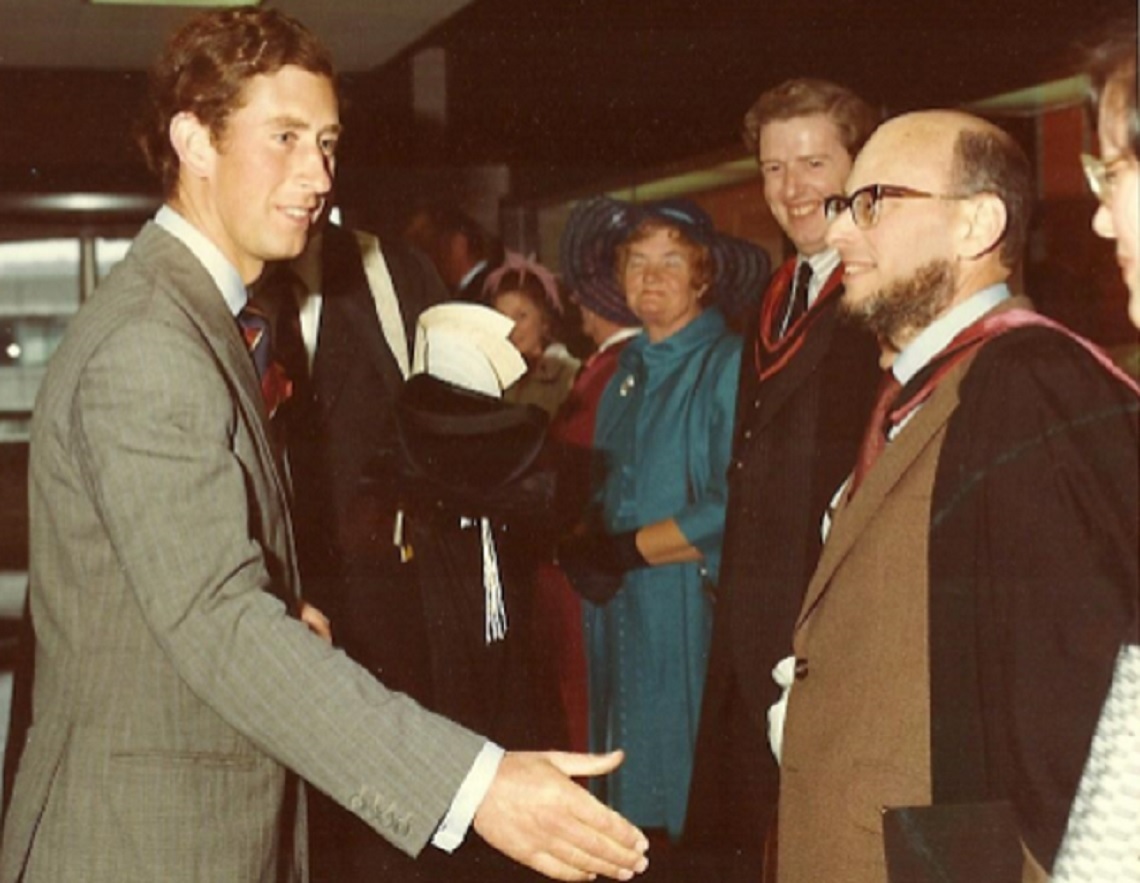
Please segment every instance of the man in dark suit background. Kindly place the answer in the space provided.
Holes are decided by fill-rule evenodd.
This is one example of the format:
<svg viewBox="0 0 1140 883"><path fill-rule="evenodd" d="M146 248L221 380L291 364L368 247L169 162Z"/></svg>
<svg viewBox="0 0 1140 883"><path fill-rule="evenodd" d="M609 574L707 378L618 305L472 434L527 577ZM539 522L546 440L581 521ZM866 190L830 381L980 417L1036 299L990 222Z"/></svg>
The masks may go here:
<svg viewBox="0 0 1140 883"><path fill-rule="evenodd" d="M479 675L484 667L506 678L517 635L477 652L474 666L446 624L460 615L467 633L483 635L482 616L473 619L467 600L479 583L475 560L464 584L450 578L451 568L430 559L446 555L455 543L405 498L409 486L400 478L403 463L396 412L413 353L417 319L426 308L447 299L445 288L425 255L409 246L329 223L316 233L300 257L267 273L262 297L294 295L310 371L281 417L294 490L294 524L305 597L330 619L333 641L388 686L513 748L523 747L497 711L500 690ZM367 826L331 800L315 794L309 812L314 883L433 880L521 879L535 875L471 843L452 855L433 850L414 860L372 834ZM539 715L538 704L522 691L509 699L519 714ZM507 573L509 617L518 630L523 625ZM457 690L471 695L463 703L449 701ZM518 690L518 678L502 686Z"/></svg>
<svg viewBox="0 0 1140 883"><path fill-rule="evenodd" d="M426 307L446 299L447 293L427 258L401 243L381 243L374 237L329 223L314 233L301 256L266 273L259 297L295 296L309 372L282 418L293 488L294 526L304 596L330 620L335 643L389 687L425 703L431 694L428 636L414 562L403 563L393 539L393 516L399 504L390 488L367 486L366 475L381 461L393 457L396 445L394 403L406 376L417 317ZM367 826L322 794L315 794L309 808L312 880L350 882L361 850L388 864L416 874L412 860L369 833ZM380 869L367 869L374 878Z"/></svg>
<svg viewBox="0 0 1140 883"><path fill-rule="evenodd" d="M412 562L401 562L399 547L393 542L394 518L398 505L394 489L369 482L396 451L395 403L408 371L417 318L425 308L447 299L446 289L424 255L402 243L385 241L329 223L313 236L305 252L289 265L294 276L301 328L311 371L301 400L290 402L285 433L294 488L296 534L302 581L307 598L334 623L336 642L387 685L422 701L426 696L427 643Z"/></svg>
<svg viewBox="0 0 1140 883"><path fill-rule="evenodd" d="M504 251L502 243L471 217L455 205L444 203L424 208L415 213L405 228L405 238L425 252L432 260L454 299L482 303L484 283L491 272L503 263Z"/></svg>
<svg viewBox="0 0 1140 883"><path fill-rule="evenodd" d="M568 776L604 772L619 759L497 752L487 741L393 693L304 625L287 487L267 421L280 397L267 395L247 346L237 320L247 320L247 290L267 262L299 255L330 190L340 122L328 53L300 24L272 8L202 13L174 34L152 72L150 116L144 141L150 163L162 177L166 205L137 238L128 256L76 317L44 380L33 421L30 474L30 596L38 643L34 714L0 845L0 881L301 880L307 859L299 773L412 855L428 843L452 849L472 825L488 842L550 875L585 880L597 873L626 878L645 867L643 836L572 783Z"/></svg>
<svg viewBox="0 0 1140 883"><path fill-rule="evenodd" d="M736 879L759 880L765 839L773 823L778 795L778 768L766 741L767 710L779 696L771 669L790 652L793 622L822 546L818 527L828 501L852 465L877 381L877 348L871 335L841 324L837 312L843 277L838 255L825 241L824 198L841 191L854 157L879 120L871 107L847 89L822 80L790 80L762 94L744 118L746 144L757 156L769 208L796 251L774 275L748 328L742 363L722 567L686 833L686 845L708 860L710 853Z"/></svg>

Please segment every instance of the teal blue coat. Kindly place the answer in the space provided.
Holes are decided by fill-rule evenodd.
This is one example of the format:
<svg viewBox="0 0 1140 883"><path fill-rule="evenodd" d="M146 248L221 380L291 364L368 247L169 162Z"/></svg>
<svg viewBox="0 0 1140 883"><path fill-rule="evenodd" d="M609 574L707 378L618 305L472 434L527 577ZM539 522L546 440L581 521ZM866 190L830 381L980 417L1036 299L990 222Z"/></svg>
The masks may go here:
<svg viewBox="0 0 1140 883"><path fill-rule="evenodd" d="M702 572L714 581L719 565L741 344L716 310L708 310L671 337L652 345L643 333L628 344L600 403L594 440L605 469L599 493L607 531L626 531L673 517L689 542L703 553L704 562L647 567L627 573L621 591L604 607L584 606L589 671L591 749L624 748L627 756L624 765L603 784L607 801L638 825L665 828L676 838L683 827L711 630L711 605Z"/></svg>

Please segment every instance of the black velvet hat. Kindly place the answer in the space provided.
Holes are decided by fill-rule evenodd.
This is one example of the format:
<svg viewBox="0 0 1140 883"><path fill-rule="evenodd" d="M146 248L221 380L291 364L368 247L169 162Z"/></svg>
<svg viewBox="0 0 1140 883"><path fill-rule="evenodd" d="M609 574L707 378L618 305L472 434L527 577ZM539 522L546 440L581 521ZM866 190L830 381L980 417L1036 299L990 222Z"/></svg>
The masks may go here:
<svg viewBox="0 0 1140 883"><path fill-rule="evenodd" d="M534 462L542 447L547 421L546 413L536 406L509 403L497 398L469 390L427 374L418 374L411 377L402 388L396 410L398 436L404 459L421 477L453 494L480 494L498 491L524 473Z"/></svg>

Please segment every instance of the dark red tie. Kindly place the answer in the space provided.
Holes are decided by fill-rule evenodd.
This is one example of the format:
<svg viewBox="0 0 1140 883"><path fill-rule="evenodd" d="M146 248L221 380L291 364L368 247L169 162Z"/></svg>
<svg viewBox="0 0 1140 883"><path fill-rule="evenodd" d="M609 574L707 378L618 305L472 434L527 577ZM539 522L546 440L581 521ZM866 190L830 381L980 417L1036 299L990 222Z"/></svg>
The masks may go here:
<svg viewBox="0 0 1140 883"><path fill-rule="evenodd" d="M858 487L875 462L886 447L889 428L888 423L888 415L901 389L901 385L891 370L887 370L881 378L875 404L862 441L848 490L848 499L853 497Z"/></svg>

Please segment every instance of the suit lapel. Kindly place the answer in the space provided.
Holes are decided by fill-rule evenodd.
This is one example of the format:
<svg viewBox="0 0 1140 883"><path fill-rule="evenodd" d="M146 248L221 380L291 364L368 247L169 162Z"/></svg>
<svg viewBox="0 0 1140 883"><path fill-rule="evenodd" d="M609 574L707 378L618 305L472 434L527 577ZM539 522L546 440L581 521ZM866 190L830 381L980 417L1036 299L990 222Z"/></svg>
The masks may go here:
<svg viewBox="0 0 1140 883"><path fill-rule="evenodd" d="M147 251L167 269L175 287L171 294L172 299L179 303L202 333L205 340L218 359L225 372L233 382L243 409L266 425L267 418L255 368L239 331L236 319L229 310L224 299L208 273L181 242L156 226L148 226L139 236L139 246Z"/></svg>
<svg viewBox="0 0 1140 883"><path fill-rule="evenodd" d="M829 350L837 321L837 301L833 300L823 307L827 312L821 315L799 351L782 370L762 382L759 408L756 412L754 428L763 427L773 420L788 400L812 377Z"/></svg>
<svg viewBox="0 0 1140 883"><path fill-rule="evenodd" d="M372 294L363 271L360 255L354 238L349 234L337 235L331 228L326 231L322 261L322 290L323 300L316 358L313 365L314 383L319 395L321 415L328 414L344 387L344 383L355 360L364 358L375 366L390 394L394 396L403 382L399 367L382 336Z"/></svg>
<svg viewBox="0 0 1140 883"><path fill-rule="evenodd" d="M847 504L845 491L838 506L816 570L810 582L796 627L801 628L827 593L832 576L859 539L867 525L872 522L891 492L948 421L958 406L958 383L970 364L968 360L949 373L928 401L889 445L867 475L854 498Z"/></svg>
<svg viewBox="0 0 1140 883"><path fill-rule="evenodd" d="M292 531L287 492L277 453L272 443L268 418L255 368L236 321L210 275L183 243L154 224L148 224L138 237L137 246L147 259L162 264L173 283L169 295L184 311L201 333L206 344L214 354L220 369L235 392L236 404L253 430L251 435L263 463L272 465L264 471L269 472L290 536ZM292 543L288 549L290 567L295 571Z"/></svg>
<svg viewBox="0 0 1140 883"><path fill-rule="evenodd" d="M787 300L796 262L794 258L786 262L773 278L765 295L754 330L755 335L746 346L745 352L757 354L747 388L754 391L759 384L761 390L756 408L746 408L740 413L751 415L747 427L756 432L775 418L785 404L812 376L826 356L834 336L838 319L838 304L841 297L842 267L836 268L826 282L813 306L797 324L789 336L764 357L765 366L762 379L759 353L764 347L763 340L774 333L771 327ZM768 366L767 360L773 360L773 366Z"/></svg>

